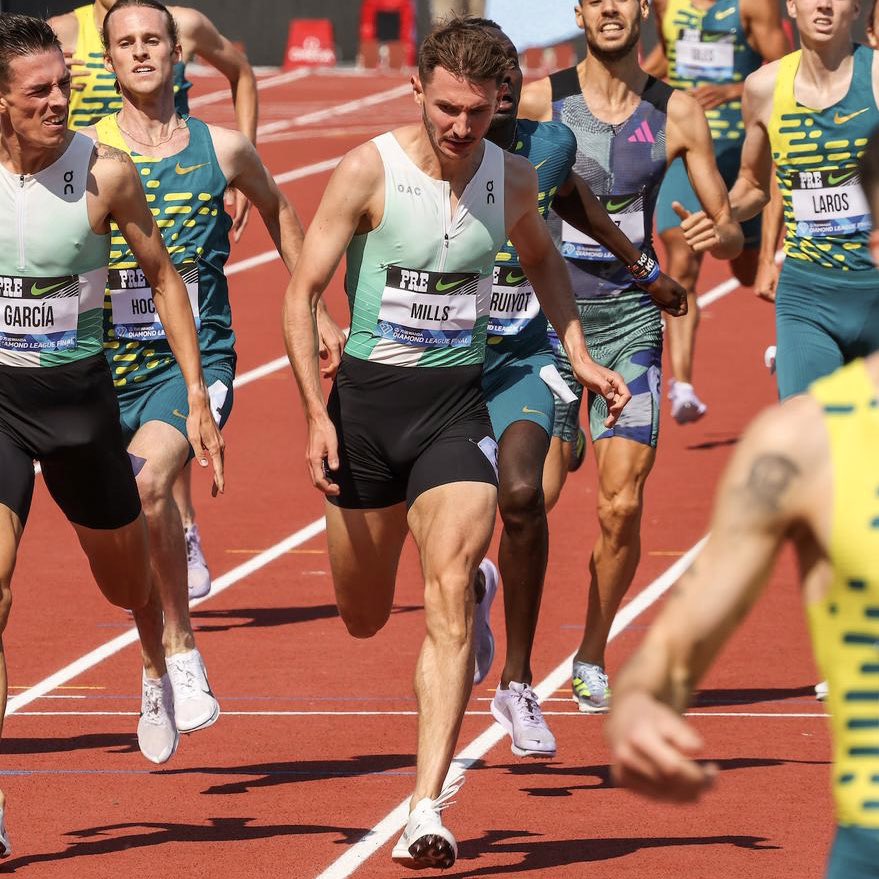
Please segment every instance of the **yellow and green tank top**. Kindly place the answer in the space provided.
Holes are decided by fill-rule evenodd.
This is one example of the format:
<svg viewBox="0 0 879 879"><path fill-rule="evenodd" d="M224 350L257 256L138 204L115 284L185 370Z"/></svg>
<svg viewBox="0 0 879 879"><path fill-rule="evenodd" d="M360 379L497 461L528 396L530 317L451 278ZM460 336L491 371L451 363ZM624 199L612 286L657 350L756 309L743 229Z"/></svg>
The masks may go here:
<svg viewBox="0 0 879 879"><path fill-rule="evenodd" d="M879 455L879 403L875 386L862 360L857 360L811 386L810 393L821 405L829 438L833 478L832 525L828 550L835 577L825 598L808 606L809 621L816 657L829 686L827 706L831 716L834 755L833 784L838 823L879 829Z"/></svg>
<svg viewBox="0 0 879 879"><path fill-rule="evenodd" d="M670 0L662 22L662 28L668 63L668 83L677 89L690 89L703 85L731 84L741 82L762 64L762 57L749 44L740 13L739 0L717 0L709 9L700 9L693 5L692 0ZM740 100L734 100L706 112L712 137L718 146L730 142L741 143L744 137Z"/></svg>
<svg viewBox="0 0 879 879"><path fill-rule="evenodd" d="M869 207L860 185L857 164L870 134L879 124L879 114L872 86L873 50L861 45L854 45L851 85L841 100L819 111L799 104L794 95L794 81L802 57L799 50L780 59L768 132L777 177L783 200L786 231L784 250L788 258L829 268L857 271L874 270L867 244L872 224Z"/></svg>
<svg viewBox="0 0 879 879"><path fill-rule="evenodd" d="M85 82L85 89L71 92L68 124L71 129L80 129L96 123L98 119L121 109L122 101L116 89L116 80L114 75L106 70L104 64L104 50L101 34L95 22L94 3L76 8L73 12L78 23L78 36L74 56L84 62L89 74L87 79L76 79L77 83ZM188 114L188 90L192 85L185 79L185 65L181 62L174 65L175 108L180 116Z"/></svg>
<svg viewBox="0 0 879 879"><path fill-rule="evenodd" d="M120 132L115 114L101 119L95 127L100 141L127 152L140 173L147 201L174 264L185 283L196 323L203 367L222 361L236 363L228 288L224 267L229 255L228 233L232 222L224 208L224 194L228 184L217 159L208 125L193 118L186 119L190 137L188 146L170 157L154 158L131 152ZM104 306L104 349L117 389L123 392L164 378L165 371L176 363L153 302L152 293L117 225L111 224L109 275Z"/></svg>

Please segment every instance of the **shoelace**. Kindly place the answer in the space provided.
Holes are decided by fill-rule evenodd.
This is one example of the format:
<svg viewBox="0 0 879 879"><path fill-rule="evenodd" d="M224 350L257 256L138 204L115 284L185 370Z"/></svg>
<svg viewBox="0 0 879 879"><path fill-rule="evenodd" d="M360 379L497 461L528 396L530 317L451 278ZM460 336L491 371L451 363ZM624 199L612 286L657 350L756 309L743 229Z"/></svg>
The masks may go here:
<svg viewBox="0 0 879 879"><path fill-rule="evenodd" d="M514 706L523 724L523 725L531 727L543 726L542 712L538 703L537 698L533 691L530 687L526 686L521 692L514 692Z"/></svg>
<svg viewBox="0 0 879 879"><path fill-rule="evenodd" d="M457 794L464 782L465 778L463 774L456 777L447 785L442 789L437 799L428 799L431 811L438 813L455 804L456 801L451 798Z"/></svg>
<svg viewBox="0 0 879 879"><path fill-rule="evenodd" d="M178 689L186 692L180 692L184 698L195 694L198 690L195 671L193 667L193 660L190 659L184 662L174 662L175 673L179 673L180 677L175 676Z"/></svg>
<svg viewBox="0 0 879 879"><path fill-rule="evenodd" d="M199 561L198 546L198 538L195 528L184 531L187 557L187 561L189 565Z"/></svg>
<svg viewBox="0 0 879 879"><path fill-rule="evenodd" d="M162 691L160 685L148 684L144 696L146 702L146 706L142 713L148 723L159 725L162 721L161 717L162 701Z"/></svg>
<svg viewBox="0 0 879 879"><path fill-rule="evenodd" d="M585 682L589 691L590 695L602 698L605 696L608 686L608 675L596 667L589 667L587 668L579 668L576 676Z"/></svg>

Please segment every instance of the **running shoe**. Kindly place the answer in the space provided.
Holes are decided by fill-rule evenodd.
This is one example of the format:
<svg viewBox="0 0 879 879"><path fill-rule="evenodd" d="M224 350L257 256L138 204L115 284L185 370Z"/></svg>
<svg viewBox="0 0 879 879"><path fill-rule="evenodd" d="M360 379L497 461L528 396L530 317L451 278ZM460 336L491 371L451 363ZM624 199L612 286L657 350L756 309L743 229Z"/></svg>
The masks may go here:
<svg viewBox="0 0 879 879"><path fill-rule="evenodd" d="M582 466L586 453L586 436L582 427L578 427L578 432L575 441L572 455L568 467L568 472L576 472Z"/></svg>
<svg viewBox="0 0 879 879"><path fill-rule="evenodd" d="M671 378L668 397L671 402L671 415L681 425L697 421L707 412L707 406L699 399L694 390L692 384L676 381Z"/></svg>
<svg viewBox="0 0 879 879"><path fill-rule="evenodd" d="M815 698L819 701L824 701L828 698L829 690L828 683L825 679L814 686Z"/></svg>
<svg viewBox="0 0 879 879"><path fill-rule="evenodd" d="M198 649L165 657L173 695L173 703L177 731L188 733L209 727L216 722L220 714L220 707L209 685L203 661Z"/></svg>
<svg viewBox="0 0 879 879"><path fill-rule="evenodd" d="M179 736L174 717L174 699L168 674L164 674L160 679L152 679L143 674L141 713L137 728L137 737L140 750L144 757L153 763L160 764L167 762L175 753L179 742Z"/></svg>
<svg viewBox="0 0 879 879"><path fill-rule="evenodd" d="M0 858L8 858L12 853L12 849L5 823L5 809L0 807Z"/></svg>
<svg viewBox="0 0 879 879"><path fill-rule="evenodd" d="M478 685L487 677L492 664L495 652L495 642L490 623L490 615L491 607L497 591L499 576L498 569L490 559L485 558L479 566L479 571L483 574L484 584L484 593L482 599L476 606L474 624L474 643L475 665L473 683Z"/></svg>
<svg viewBox="0 0 879 879"><path fill-rule="evenodd" d="M499 685L491 704L491 712L495 719L511 738L511 750L517 757L553 757L556 753L556 741L546 723L534 692L528 683L510 682L508 689L503 689Z"/></svg>
<svg viewBox="0 0 879 879"><path fill-rule="evenodd" d="M402 835L392 850L392 859L398 864L413 869L437 868L448 869L454 864L457 856L457 843L451 831L443 825L440 813L455 802L450 799L458 792L465 778L461 775L443 789L437 799L423 798L412 809Z"/></svg>
<svg viewBox="0 0 879 879"><path fill-rule="evenodd" d="M606 713L610 706L611 692L607 674L600 666L575 660L573 664L572 681L573 700L577 703L580 711L586 713Z"/></svg>
<svg viewBox="0 0 879 879"><path fill-rule="evenodd" d="M198 526L194 523L190 526L184 528L188 570L188 592L190 600L203 597L209 594L211 587L211 575L201 546Z"/></svg>
<svg viewBox="0 0 879 879"><path fill-rule="evenodd" d="M776 373L777 346L771 345L766 348L764 354L764 364L771 374Z"/></svg>

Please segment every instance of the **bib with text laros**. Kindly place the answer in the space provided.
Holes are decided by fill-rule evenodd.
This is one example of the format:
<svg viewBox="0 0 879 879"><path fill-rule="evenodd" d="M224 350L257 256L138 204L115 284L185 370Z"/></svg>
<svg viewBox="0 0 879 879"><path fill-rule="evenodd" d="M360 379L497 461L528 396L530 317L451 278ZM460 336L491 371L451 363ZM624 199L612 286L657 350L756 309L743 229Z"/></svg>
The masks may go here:
<svg viewBox="0 0 879 879"><path fill-rule="evenodd" d="M377 328L381 337L403 345L434 348L471 346L477 316L477 291L479 283L479 273L437 272L388 266L378 319Z"/></svg>
<svg viewBox="0 0 879 879"><path fill-rule="evenodd" d="M108 277L113 324L117 338L144 341L167 338L155 305L152 292L140 268L127 269L110 269ZM196 325L196 331L200 330L199 303L199 276L197 262L188 262L176 267L185 285Z"/></svg>
<svg viewBox="0 0 879 879"><path fill-rule="evenodd" d="M611 219L635 247L640 247L644 240L644 212L643 199L640 194L599 196ZM562 228L562 240L561 253L565 258L600 261L611 261L617 259L612 253L592 238L564 221Z"/></svg>
<svg viewBox="0 0 879 879"><path fill-rule="evenodd" d="M861 186L857 168L851 167L842 169L794 171L790 175L792 204L798 237L809 238L854 234L871 230L871 213Z"/></svg>
<svg viewBox="0 0 879 879"><path fill-rule="evenodd" d="M735 34L728 32L703 31L695 28L682 28L675 46L677 75L687 79L724 82L732 80L734 71Z"/></svg>
<svg viewBox="0 0 879 879"><path fill-rule="evenodd" d="M539 314L540 306L533 289L521 268L517 266L495 266L494 270L488 329L488 335L509 336L517 336Z"/></svg>
<svg viewBox="0 0 879 879"><path fill-rule="evenodd" d="M80 283L78 275L48 278L0 276L0 349L24 352L48 352L69 351L77 348L77 328L79 316Z"/></svg>

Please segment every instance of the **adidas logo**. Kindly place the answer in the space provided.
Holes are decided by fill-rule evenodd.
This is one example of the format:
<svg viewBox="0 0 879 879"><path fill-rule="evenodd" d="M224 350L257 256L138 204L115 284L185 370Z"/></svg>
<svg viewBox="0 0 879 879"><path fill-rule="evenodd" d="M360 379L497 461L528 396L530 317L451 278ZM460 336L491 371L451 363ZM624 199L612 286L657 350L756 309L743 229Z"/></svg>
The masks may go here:
<svg viewBox="0 0 879 879"><path fill-rule="evenodd" d="M633 143L655 143L655 138L648 124L645 119L636 130L635 133L628 138L628 142Z"/></svg>

